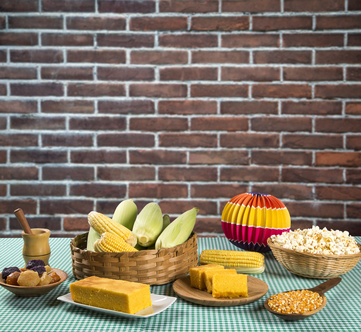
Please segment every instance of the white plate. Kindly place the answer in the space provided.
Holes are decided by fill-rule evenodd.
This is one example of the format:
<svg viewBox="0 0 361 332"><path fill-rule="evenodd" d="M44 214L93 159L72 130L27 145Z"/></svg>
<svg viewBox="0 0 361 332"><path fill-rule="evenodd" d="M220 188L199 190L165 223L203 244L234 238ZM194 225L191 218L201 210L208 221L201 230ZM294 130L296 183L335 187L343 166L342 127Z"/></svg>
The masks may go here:
<svg viewBox="0 0 361 332"><path fill-rule="evenodd" d="M71 297L70 293L56 298L61 301L92 310L104 313L109 314L130 318L148 318L158 314L165 310L169 307L175 302L177 298L163 295L151 294L152 307L147 308L140 311L135 314L130 314L113 310L106 309L74 302Z"/></svg>

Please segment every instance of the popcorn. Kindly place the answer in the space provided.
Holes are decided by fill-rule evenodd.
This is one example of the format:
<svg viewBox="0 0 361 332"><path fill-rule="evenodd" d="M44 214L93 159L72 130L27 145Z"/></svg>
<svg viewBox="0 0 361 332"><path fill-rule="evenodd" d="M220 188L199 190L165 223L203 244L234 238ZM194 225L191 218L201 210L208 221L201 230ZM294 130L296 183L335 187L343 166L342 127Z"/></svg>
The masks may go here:
<svg viewBox="0 0 361 332"><path fill-rule="evenodd" d="M287 232L284 232L279 235L272 235L271 240L276 244L286 249L294 250L294 251L314 254L331 255L346 255L359 253L360 251L355 240L347 231L331 230L330 231L325 228L321 229L317 226L313 226L312 228Z"/></svg>

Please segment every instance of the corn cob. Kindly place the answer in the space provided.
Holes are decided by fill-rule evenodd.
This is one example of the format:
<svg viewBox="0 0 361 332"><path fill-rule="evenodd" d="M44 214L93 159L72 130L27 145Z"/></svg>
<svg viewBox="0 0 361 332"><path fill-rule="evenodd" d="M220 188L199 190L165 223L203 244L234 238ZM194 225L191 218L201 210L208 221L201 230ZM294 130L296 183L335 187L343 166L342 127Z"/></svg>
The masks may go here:
<svg viewBox="0 0 361 332"><path fill-rule="evenodd" d="M129 229L124 226L117 223L110 218L100 213L92 211L88 215L88 221L90 225L97 233L102 234L105 232L109 232L119 236L119 237L123 238L125 242L134 247L136 245L137 241L136 237Z"/></svg>
<svg viewBox="0 0 361 332"><path fill-rule="evenodd" d="M130 245L124 241L124 239L112 233L106 232L104 232L101 236L101 238L95 241L94 246L95 251L98 252L128 252L139 251Z"/></svg>
<svg viewBox="0 0 361 332"><path fill-rule="evenodd" d="M255 252L242 251L224 250L203 250L199 258L201 264L218 264L222 265L226 268L236 269L238 273L250 273L255 274L262 273L265 268L264 261L264 257L261 253Z"/></svg>

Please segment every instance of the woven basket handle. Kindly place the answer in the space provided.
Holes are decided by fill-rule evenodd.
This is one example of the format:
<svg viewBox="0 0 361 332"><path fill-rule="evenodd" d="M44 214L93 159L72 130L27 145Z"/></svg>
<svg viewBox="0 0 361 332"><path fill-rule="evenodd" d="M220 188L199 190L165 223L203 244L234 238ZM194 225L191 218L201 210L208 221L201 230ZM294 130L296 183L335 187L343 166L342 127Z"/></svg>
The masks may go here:
<svg viewBox="0 0 361 332"><path fill-rule="evenodd" d="M338 284L342 279L338 277L339 278L334 278L327 281L313 288L312 288L308 290L313 291L319 293L324 293L326 292Z"/></svg>

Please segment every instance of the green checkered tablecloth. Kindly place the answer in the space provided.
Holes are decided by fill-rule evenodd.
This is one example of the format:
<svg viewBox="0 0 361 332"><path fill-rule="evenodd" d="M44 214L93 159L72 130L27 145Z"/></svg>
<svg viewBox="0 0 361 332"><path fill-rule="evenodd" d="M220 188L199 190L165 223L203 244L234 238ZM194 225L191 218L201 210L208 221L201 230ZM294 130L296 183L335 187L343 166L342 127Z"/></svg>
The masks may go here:
<svg viewBox="0 0 361 332"><path fill-rule="evenodd" d="M349 273L342 276L342 282L326 293L328 301L326 307L319 313L304 320L293 322L286 322L272 315L263 308L263 301L272 294L291 289L308 288L315 286L325 280L309 279L295 276L285 270L275 259L272 253L266 253L266 271L259 275L253 275L267 283L269 287L268 293L262 298L250 304L232 307L208 307L190 303L178 298L176 302L164 312L146 319L130 319L99 313L58 301L56 297L69 293L69 284L75 281L72 275L70 244L70 238L50 238L50 244L52 252L50 264L68 273L68 279L58 287L46 295L36 298L23 298L17 297L3 288L0 289L0 331L123 331L149 331L153 332L192 331L298 331L361 331L361 262ZM0 269L7 266L23 266L22 249L23 242L21 238L0 238L1 249L0 264ZM210 237L208 238L198 238L198 251L214 248L239 250L231 244L223 237ZM151 293L172 296L176 296L172 289L172 283L164 285L151 287ZM357 242L361 243L361 237L356 237Z"/></svg>

